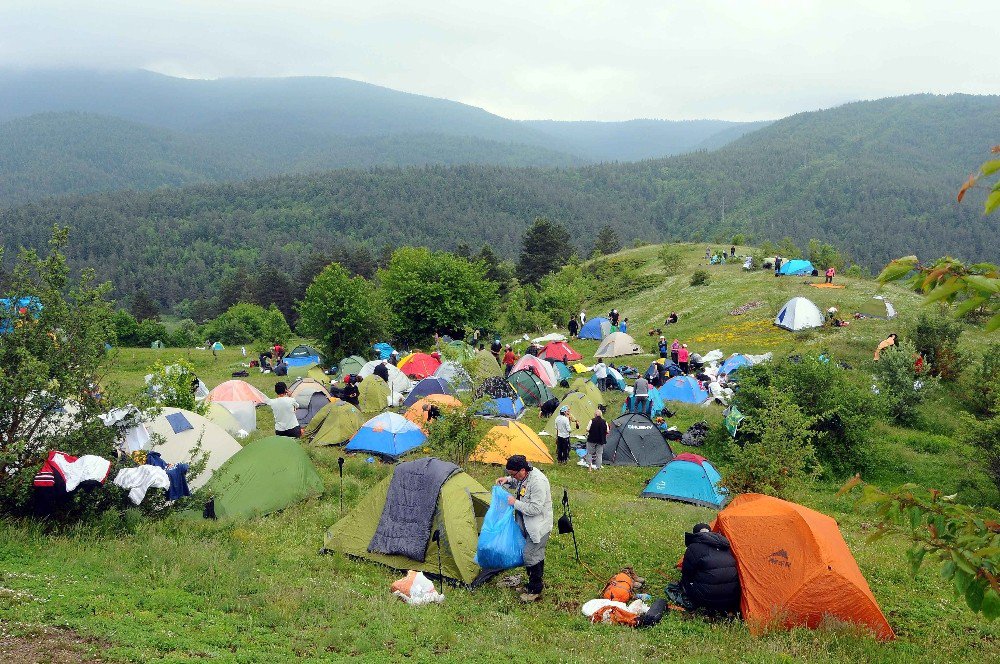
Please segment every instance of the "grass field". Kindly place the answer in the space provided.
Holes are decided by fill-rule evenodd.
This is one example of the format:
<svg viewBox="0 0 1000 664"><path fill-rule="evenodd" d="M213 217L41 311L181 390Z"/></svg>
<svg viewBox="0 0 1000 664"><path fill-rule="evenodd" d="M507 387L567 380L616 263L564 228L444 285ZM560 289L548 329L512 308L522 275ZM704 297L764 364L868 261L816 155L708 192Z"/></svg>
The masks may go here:
<svg viewBox="0 0 1000 664"><path fill-rule="evenodd" d="M545 469L556 495L569 490L584 567L575 561L569 536L553 537L547 554L545 596L536 605L522 606L513 592L488 585L476 591L449 587L444 604L411 608L390 597L388 588L399 572L337 555L319 555L324 530L339 518L338 449L309 450L328 488L322 496L268 517L242 522L192 520L177 516L146 522L129 512L52 536L28 521L0 523L0 661L30 661L41 643L57 662L84 660L176 662L210 658L222 662L343 661L458 661L761 662L794 661L902 662L999 661L1000 628L972 614L928 565L915 580L909 576L900 540L865 541L874 523L871 514L855 512L850 498L835 498L838 481L825 478L796 497L800 502L834 517L899 639L883 644L844 625L752 636L739 621L714 622L675 613L645 632L591 624L578 612L581 604L599 593L606 578L628 563L648 579L654 596L678 573L672 568L683 552L683 535L695 522L711 520L712 510L637 497L656 469L607 468L595 474L573 465ZM917 296L894 288L886 291L902 314L898 321L861 320L848 327L794 335L768 325L780 304L793 295L807 295L823 309L834 304L847 314L875 293L874 283L839 278L848 287L830 292L803 285L804 278L775 278L769 273L744 274L737 265L708 267L713 279L706 287L687 284L704 248L691 246L684 269L655 288L588 312L598 316L614 305L631 321L633 337L651 349L655 339L644 334L673 309L681 321L668 332L701 351L786 353L822 349L864 371L874 345L889 332L901 328L917 308ZM925 431L879 424L874 448L885 468L869 480L884 487L915 480L953 493L976 471L971 450L954 440L954 397L946 393L924 409ZM242 359L238 349L226 349L216 360L208 351L124 349L115 351L109 378L125 389L138 389L149 366L157 359L189 358L209 387L223 381ZM345 465L344 500L347 509L389 469L351 456ZM722 415L714 408L680 407L674 422L681 429L704 417L717 427ZM649 271L657 271L655 246L622 252ZM466 469L485 486L501 473L499 468L470 464ZM728 311L755 299L765 305L743 316L729 316ZM249 381L270 393L276 378L252 372ZM270 411L261 409L257 436L270 430ZM573 343L586 356L595 352L596 342ZM542 425L534 410L523 420L537 430ZM628 362L643 368L652 356L638 356ZM719 459L721 451L710 446L701 453ZM967 343L974 347L982 338L969 331ZM621 396L611 399L612 413L621 405Z"/></svg>

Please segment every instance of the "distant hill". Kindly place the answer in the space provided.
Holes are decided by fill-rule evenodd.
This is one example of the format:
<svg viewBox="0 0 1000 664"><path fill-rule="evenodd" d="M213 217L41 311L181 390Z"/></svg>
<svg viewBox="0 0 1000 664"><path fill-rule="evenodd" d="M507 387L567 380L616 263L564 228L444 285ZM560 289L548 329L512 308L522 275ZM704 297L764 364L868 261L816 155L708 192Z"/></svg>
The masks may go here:
<svg viewBox="0 0 1000 664"><path fill-rule="evenodd" d="M955 201L956 188L996 141L995 128L1000 126L1000 97L921 95L851 104L829 110L795 115L752 133L719 150L640 162L551 169L471 165L333 172L162 190L141 194L131 192L47 200L0 212L0 240L5 247L43 246L54 222L74 226L70 255L74 264L94 267L124 293L141 286L167 304L213 293L225 271L264 259L292 272L313 251L324 253L343 245L363 245L374 249L409 244L453 249L460 241L474 247L487 242L501 256L516 257L525 228L539 215L567 224L580 251L588 253L599 228L610 223L624 239L726 241L736 232L750 233L755 242L789 236L802 245L812 237L831 242L873 270L894 257L914 253L926 257L949 253L963 259L998 261L999 218L982 216L981 191L959 206Z"/></svg>

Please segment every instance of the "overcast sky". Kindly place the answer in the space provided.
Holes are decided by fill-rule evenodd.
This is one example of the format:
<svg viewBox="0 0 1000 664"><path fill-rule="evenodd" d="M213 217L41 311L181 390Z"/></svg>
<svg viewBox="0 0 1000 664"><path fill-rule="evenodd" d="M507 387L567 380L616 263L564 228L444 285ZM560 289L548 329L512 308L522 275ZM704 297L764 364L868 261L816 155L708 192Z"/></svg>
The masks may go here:
<svg viewBox="0 0 1000 664"><path fill-rule="evenodd" d="M820 0L721 1L703 0L449 0L445 1L321 0L0 0L0 66L144 69L184 77L324 75L347 77L406 91L465 102L514 119L606 120L719 118L735 120L769 119L850 101L921 92L999 94L1000 1Z"/></svg>

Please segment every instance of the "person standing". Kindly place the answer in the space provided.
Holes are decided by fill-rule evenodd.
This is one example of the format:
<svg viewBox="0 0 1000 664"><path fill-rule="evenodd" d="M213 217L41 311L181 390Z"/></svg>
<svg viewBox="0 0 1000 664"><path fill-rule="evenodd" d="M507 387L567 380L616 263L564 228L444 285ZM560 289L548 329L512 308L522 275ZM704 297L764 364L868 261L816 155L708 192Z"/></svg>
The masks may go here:
<svg viewBox="0 0 1000 664"><path fill-rule="evenodd" d="M555 420L557 451L557 462L560 464L566 464L569 458L570 448L571 423L575 423L578 430L579 428L579 423L569 411L568 406L561 406Z"/></svg>
<svg viewBox="0 0 1000 664"><path fill-rule="evenodd" d="M619 326L619 331L623 333L626 333L628 328L628 319L627 317L622 320L622 321Z"/></svg>
<svg viewBox="0 0 1000 664"><path fill-rule="evenodd" d="M287 384L280 380L275 386L276 398L265 400L265 404L271 407L274 417L275 435L296 438L301 437L301 429L295 411L297 404L296 400L287 394Z"/></svg>
<svg viewBox="0 0 1000 664"><path fill-rule="evenodd" d="M678 352L678 360L677 362L680 369L683 374L687 374L689 369L689 362L690 354L688 350L687 344L683 344Z"/></svg>
<svg viewBox="0 0 1000 664"><path fill-rule="evenodd" d="M658 347L659 357L665 360L668 355L668 346L664 336L659 336Z"/></svg>
<svg viewBox="0 0 1000 664"><path fill-rule="evenodd" d="M649 383L644 376L641 376L636 379L634 386L634 393L636 409L642 412L646 412L648 398L649 396Z"/></svg>
<svg viewBox="0 0 1000 664"><path fill-rule="evenodd" d="M836 272L834 266L831 265L826 271L825 276L825 283L832 284Z"/></svg>
<svg viewBox="0 0 1000 664"><path fill-rule="evenodd" d="M736 246L732 245L730 249L730 258L734 258L736 254Z"/></svg>
<svg viewBox="0 0 1000 664"><path fill-rule="evenodd" d="M779 275L783 260L780 256L776 256L774 264L775 276Z"/></svg>
<svg viewBox="0 0 1000 664"><path fill-rule="evenodd" d="M503 347L499 337L495 337L490 346L490 352L493 354L499 365L501 361L501 356L500 354Z"/></svg>
<svg viewBox="0 0 1000 664"><path fill-rule="evenodd" d="M573 338L577 337L579 330L579 325L575 318L570 318L568 325L568 329L570 337Z"/></svg>
<svg viewBox="0 0 1000 664"><path fill-rule="evenodd" d="M582 310L579 315L581 330L584 325L585 325L586 319L586 315L585 311Z"/></svg>
<svg viewBox="0 0 1000 664"><path fill-rule="evenodd" d="M509 343L506 347L506 351L503 358L504 373L505 377L509 377L513 367L517 362L519 358L513 351Z"/></svg>
<svg viewBox="0 0 1000 664"><path fill-rule="evenodd" d="M524 455L513 455L507 459L505 467L507 475L496 480L497 485L514 489L514 495L508 497L508 504L514 507L515 520L525 537L523 560L528 579L525 590L520 596L521 601L527 603L536 601L541 597L544 586L543 580L545 553L553 525L553 507L549 480L540 470L531 466Z"/></svg>
<svg viewBox="0 0 1000 664"><path fill-rule="evenodd" d="M679 352L681 348L681 345L678 339L675 338L671 344L670 348L672 361L675 365L679 363Z"/></svg>
<svg viewBox="0 0 1000 664"><path fill-rule="evenodd" d="M607 436L610 432L610 428L606 421L601 410L597 410L594 416L590 421L588 426L587 441L587 458L589 461L589 468L591 471L598 470L602 467L603 450L607 440Z"/></svg>
<svg viewBox="0 0 1000 664"><path fill-rule="evenodd" d="M375 366L372 373L374 375L379 377L388 384L389 382L389 374L386 360L382 360Z"/></svg>
<svg viewBox="0 0 1000 664"><path fill-rule="evenodd" d="M594 374L599 391L606 391L607 376L608 376L607 366L601 358L594 366Z"/></svg>
<svg viewBox="0 0 1000 664"><path fill-rule="evenodd" d="M616 308L614 308L609 312L608 316L611 327L614 328L618 327L620 318L620 315Z"/></svg>

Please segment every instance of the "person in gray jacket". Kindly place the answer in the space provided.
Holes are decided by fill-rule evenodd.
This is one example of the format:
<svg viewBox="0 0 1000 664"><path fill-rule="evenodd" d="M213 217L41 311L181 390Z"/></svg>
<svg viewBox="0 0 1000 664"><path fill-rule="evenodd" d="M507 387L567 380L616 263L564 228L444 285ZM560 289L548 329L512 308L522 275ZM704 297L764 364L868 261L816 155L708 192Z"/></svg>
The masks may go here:
<svg viewBox="0 0 1000 664"><path fill-rule="evenodd" d="M497 479L497 484L514 490L515 494L508 497L508 503L514 507L516 520L526 540L523 555L525 569L528 574L528 582L520 598L525 603L537 601L542 595L545 551L553 526L553 508L549 480L540 470L531 466L524 455L512 455L506 462L507 476Z"/></svg>

